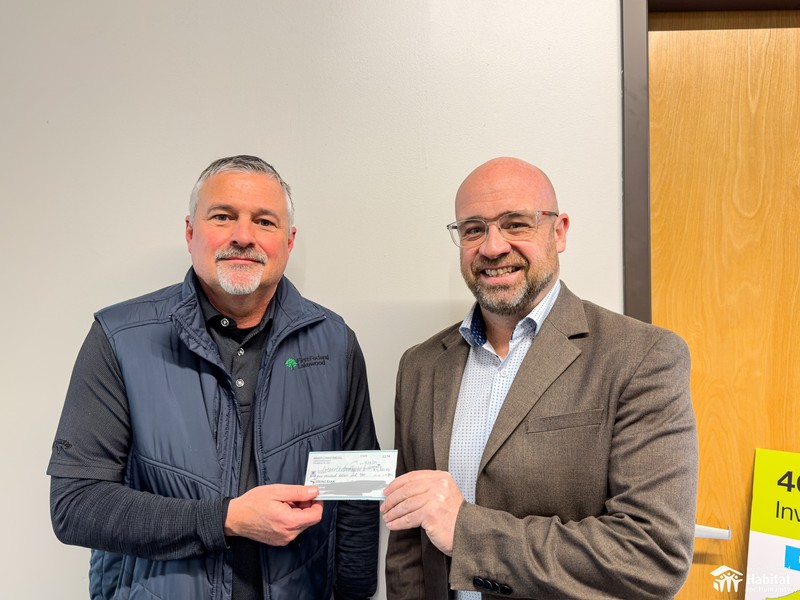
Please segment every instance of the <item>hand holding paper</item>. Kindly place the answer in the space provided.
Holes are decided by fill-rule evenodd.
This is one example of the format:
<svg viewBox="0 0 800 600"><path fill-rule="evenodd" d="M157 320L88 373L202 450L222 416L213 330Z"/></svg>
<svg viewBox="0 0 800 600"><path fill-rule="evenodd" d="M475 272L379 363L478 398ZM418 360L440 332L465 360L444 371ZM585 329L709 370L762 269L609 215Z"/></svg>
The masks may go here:
<svg viewBox="0 0 800 600"><path fill-rule="evenodd" d="M409 472L395 479L385 490L386 500L381 507L381 512L389 530L403 530L421 526L435 546L446 555L452 556L455 525L457 516L464 499L450 473L442 471L421 470Z"/></svg>
<svg viewBox="0 0 800 600"><path fill-rule="evenodd" d="M284 546L293 540L303 531L321 520L323 512L323 504L315 499L318 493L317 488L294 485L273 484L259 486L251 489L241 496L230 501L224 527L225 536L241 536L274 546Z"/></svg>

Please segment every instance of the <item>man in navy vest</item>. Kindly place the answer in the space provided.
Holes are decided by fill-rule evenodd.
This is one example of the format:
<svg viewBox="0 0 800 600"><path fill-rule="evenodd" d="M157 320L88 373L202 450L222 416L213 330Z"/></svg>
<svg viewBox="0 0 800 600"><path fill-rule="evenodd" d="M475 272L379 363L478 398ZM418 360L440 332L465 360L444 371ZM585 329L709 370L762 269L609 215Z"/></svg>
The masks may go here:
<svg viewBox="0 0 800 600"><path fill-rule="evenodd" d="M91 548L90 581L91 598L358 599L372 597L377 586L378 506L371 502L320 502L317 487L302 485L309 451L377 449L364 360L354 333L337 314L302 297L284 275L296 233L290 189L273 167L255 156L236 156L217 160L202 172L192 192L185 233L193 265L181 283L99 311L76 361L47 473L51 476L51 512L54 530L61 541Z"/></svg>

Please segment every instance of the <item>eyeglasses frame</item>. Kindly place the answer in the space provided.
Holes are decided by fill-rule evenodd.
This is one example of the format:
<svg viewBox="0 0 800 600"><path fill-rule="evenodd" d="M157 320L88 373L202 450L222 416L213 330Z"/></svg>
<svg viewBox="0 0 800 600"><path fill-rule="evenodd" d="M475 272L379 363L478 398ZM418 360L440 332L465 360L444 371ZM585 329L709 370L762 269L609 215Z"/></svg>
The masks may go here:
<svg viewBox="0 0 800 600"><path fill-rule="evenodd" d="M451 239L456 246L460 248L471 248L483 244L488 237L489 229L490 225L494 224L503 238L508 241L520 241L507 238L502 229L498 224L498 221L509 216L515 215L536 216L536 229L533 231L538 231L539 219L540 216L548 216L559 217L559 212L543 210L535 211L511 211L503 214L492 220L488 220L478 217L457 220L445 226L450 234ZM460 237L457 232L459 224L463 223L469 221L477 221L486 224L486 231L483 237L478 241L465 245L460 242Z"/></svg>

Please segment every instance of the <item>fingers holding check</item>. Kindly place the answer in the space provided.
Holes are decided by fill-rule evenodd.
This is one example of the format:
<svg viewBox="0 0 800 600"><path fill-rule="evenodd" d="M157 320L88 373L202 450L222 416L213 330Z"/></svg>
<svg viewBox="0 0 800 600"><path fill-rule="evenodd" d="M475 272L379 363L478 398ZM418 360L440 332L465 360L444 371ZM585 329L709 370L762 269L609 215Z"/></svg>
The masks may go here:
<svg viewBox="0 0 800 600"><path fill-rule="evenodd" d="M456 520L464 498L450 474L443 471L413 471L396 478L384 491L386 499L381 506L381 512L389 530L399 530L422 527L436 547L447 555L452 555L453 542Z"/></svg>
<svg viewBox="0 0 800 600"><path fill-rule="evenodd" d="M314 486L272 484L258 486L230 501L223 530L227 536L242 536L266 544L276 546L285 546L309 527L319 522L323 515L323 503L315 499L320 490Z"/></svg>

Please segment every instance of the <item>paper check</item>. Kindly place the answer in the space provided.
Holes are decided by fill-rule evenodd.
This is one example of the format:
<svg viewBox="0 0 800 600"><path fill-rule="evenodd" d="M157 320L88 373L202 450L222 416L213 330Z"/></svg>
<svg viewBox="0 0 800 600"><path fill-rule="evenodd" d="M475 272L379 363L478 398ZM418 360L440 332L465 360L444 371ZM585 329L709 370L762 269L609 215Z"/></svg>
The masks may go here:
<svg viewBox="0 0 800 600"><path fill-rule="evenodd" d="M305 485L316 485L320 491L317 500L372 500L381 501L385 499L383 490L395 477L397 457L397 450L378 450L374 451L342 451L310 452L306 473Z"/></svg>

